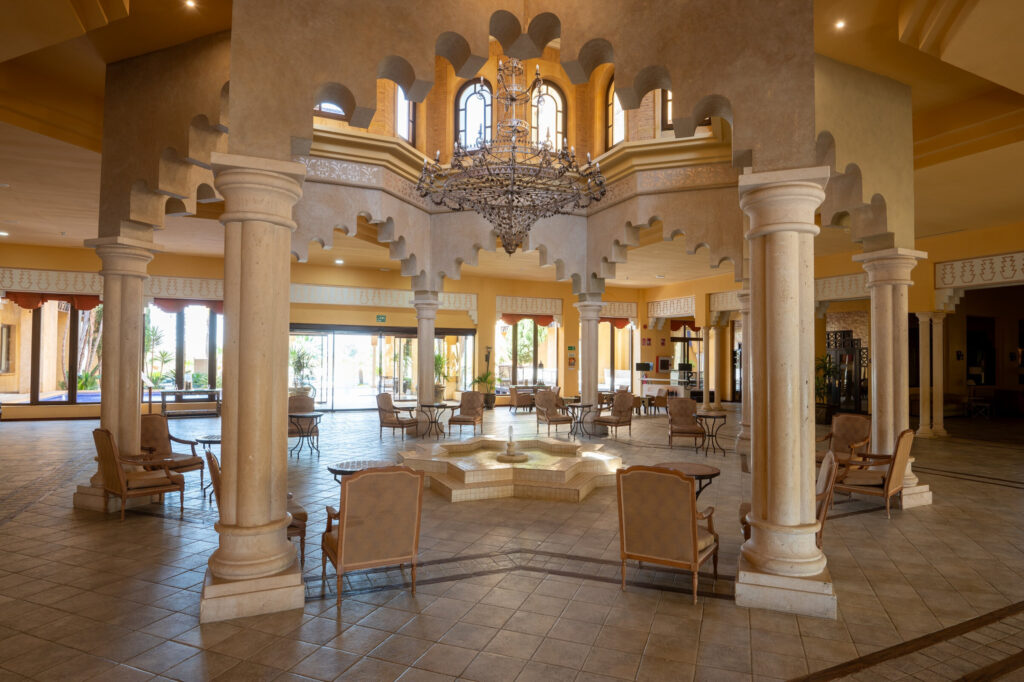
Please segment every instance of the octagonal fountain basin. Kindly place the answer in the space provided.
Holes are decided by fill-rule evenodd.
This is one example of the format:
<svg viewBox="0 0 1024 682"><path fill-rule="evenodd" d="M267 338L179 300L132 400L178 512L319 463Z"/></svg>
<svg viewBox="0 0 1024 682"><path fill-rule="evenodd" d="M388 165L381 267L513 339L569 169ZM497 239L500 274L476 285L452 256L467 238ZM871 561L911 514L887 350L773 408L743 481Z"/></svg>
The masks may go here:
<svg viewBox="0 0 1024 682"><path fill-rule="evenodd" d="M595 488L615 485L615 471L622 466L619 456L599 452L601 445L584 445L548 438L515 440L510 448L507 440L489 436L460 441L432 445L418 444L411 450L398 453L404 464L427 475L428 486L451 502L513 497L580 502ZM499 461L509 454L524 456L523 461Z"/></svg>

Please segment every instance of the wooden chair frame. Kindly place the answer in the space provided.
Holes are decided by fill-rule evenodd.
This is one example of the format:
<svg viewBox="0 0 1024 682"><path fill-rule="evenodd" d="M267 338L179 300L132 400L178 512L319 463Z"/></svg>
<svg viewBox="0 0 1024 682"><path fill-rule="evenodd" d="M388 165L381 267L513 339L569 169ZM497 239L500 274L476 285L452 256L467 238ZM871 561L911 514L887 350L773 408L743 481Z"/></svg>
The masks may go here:
<svg viewBox="0 0 1024 682"><path fill-rule="evenodd" d="M165 485L155 485L137 488L128 488L128 476L124 469L124 464L143 466L158 467L157 463L154 459L143 456L130 456L120 455L117 445L111 432L103 428L97 428L93 433L103 481L104 509L106 509L111 495L117 495L121 500L120 520L124 520L127 499L137 497L149 497L175 491L179 492L180 502L180 517L183 518L184 478L180 473L172 472L168 466L161 466L169 483ZM108 456L103 453L101 440L107 440L110 450ZM175 483L172 474L181 478ZM112 457L112 461L104 461L107 456Z"/></svg>

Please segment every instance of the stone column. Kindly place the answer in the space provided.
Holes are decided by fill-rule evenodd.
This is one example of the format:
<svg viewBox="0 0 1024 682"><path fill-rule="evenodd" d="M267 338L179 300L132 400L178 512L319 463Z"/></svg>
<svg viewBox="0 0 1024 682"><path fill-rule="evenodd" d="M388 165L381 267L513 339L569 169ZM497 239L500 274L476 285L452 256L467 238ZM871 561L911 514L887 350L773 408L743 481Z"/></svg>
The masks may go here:
<svg viewBox="0 0 1024 682"><path fill-rule="evenodd" d="M932 437L931 390L930 374L931 370L931 346L930 331L932 314L925 312L916 313L919 323L919 409L920 421L917 437Z"/></svg>
<svg viewBox="0 0 1024 682"><path fill-rule="evenodd" d="M200 621L207 622L298 608L304 604L304 589L294 546L285 535L292 516L287 512L287 388L291 233L296 229L291 210L300 197L305 170L303 164L252 157L215 153L212 158L217 189L225 198L225 210L220 220L225 226L224 307L224 345L221 471L218 524L219 546L211 555L201 600Z"/></svg>
<svg viewBox="0 0 1024 682"><path fill-rule="evenodd" d="M413 300L413 305L416 310L417 322L417 396L419 404L431 404L435 403L434 394L434 345L436 316L439 305L439 297L437 292L429 291L416 291ZM418 412L419 426L421 430L426 428L426 415L421 411Z"/></svg>
<svg viewBox="0 0 1024 682"><path fill-rule="evenodd" d="M729 363L727 358L728 352L728 313L719 314L718 324L713 325L715 354L714 373L714 398L711 405L712 410L720 411L724 409L722 403L726 385L730 378L728 372ZM720 321L723 314L727 322Z"/></svg>
<svg viewBox="0 0 1024 682"><path fill-rule="evenodd" d="M750 323L750 292L748 288L738 292L740 307L742 341L741 348L741 392L740 423L735 442L736 452L741 456L744 471L749 472L750 441L750 387L751 369L749 335Z"/></svg>
<svg viewBox="0 0 1024 682"><path fill-rule="evenodd" d="M815 211L823 200L829 171L827 167L743 174L739 179L740 206L750 219L746 237L750 247L750 328L745 331L745 342L753 368L751 387L752 510L748 515L752 537L742 545L735 591L737 605L835 618L837 606L825 557L816 544L814 432L813 405L814 317L813 240L819 229L815 224Z"/></svg>
<svg viewBox="0 0 1024 682"><path fill-rule="evenodd" d="M144 328L143 291L144 281L148 278L147 267L153 256L153 244L119 237L88 240L85 245L94 247L102 262L101 275L103 279L103 318L101 370L101 426L111 431L121 453L128 455L140 454L140 434L141 376ZM73 501L74 507L108 512L120 509L120 500L110 499L105 510L101 476L98 470L87 485L78 486ZM138 505L149 503L147 498L136 498L131 501Z"/></svg>
<svg viewBox="0 0 1024 682"><path fill-rule="evenodd" d="M944 374L945 364L944 341L944 319L947 313L943 312L934 312L932 316L932 343L931 347L932 363L932 383L933 387L932 400L932 434L936 437L944 437L948 435L944 427Z"/></svg>
<svg viewBox="0 0 1024 682"><path fill-rule="evenodd" d="M699 411L707 411L711 409L710 402L710 356L711 340L713 325L708 322L703 329L702 354L702 399Z"/></svg>
<svg viewBox="0 0 1024 682"><path fill-rule="evenodd" d="M579 312L581 328L580 345L580 358L581 386L582 402L597 405L598 401L598 357L599 339L598 335L600 314L603 305L598 295L582 294L579 302L574 304Z"/></svg>

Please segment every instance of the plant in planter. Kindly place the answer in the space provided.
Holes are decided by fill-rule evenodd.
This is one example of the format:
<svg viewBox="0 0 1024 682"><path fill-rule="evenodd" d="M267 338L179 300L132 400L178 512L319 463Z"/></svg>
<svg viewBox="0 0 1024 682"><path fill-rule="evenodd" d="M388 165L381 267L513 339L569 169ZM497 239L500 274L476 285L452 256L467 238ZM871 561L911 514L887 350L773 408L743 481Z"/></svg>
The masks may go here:
<svg viewBox="0 0 1024 682"><path fill-rule="evenodd" d="M313 387L311 383L313 378L312 371L316 365L316 357L311 351L301 348L290 349L290 363L293 374L293 385L289 392L291 395L307 395L311 394Z"/></svg>
<svg viewBox="0 0 1024 682"><path fill-rule="evenodd" d="M815 396L816 402L815 413L816 423L823 424L829 424L836 407L832 400L834 391L832 390L839 378L839 370L828 353L816 358L815 365Z"/></svg>
<svg viewBox="0 0 1024 682"><path fill-rule="evenodd" d="M444 399L444 395L446 387L445 384L448 378L447 371L447 363L444 353L435 353L434 360L434 374L435 378L434 393L435 403L441 403Z"/></svg>
<svg viewBox="0 0 1024 682"><path fill-rule="evenodd" d="M494 392L495 388L495 378L492 372L489 370L473 379L473 385L484 393L484 401L485 409L493 409L496 397Z"/></svg>

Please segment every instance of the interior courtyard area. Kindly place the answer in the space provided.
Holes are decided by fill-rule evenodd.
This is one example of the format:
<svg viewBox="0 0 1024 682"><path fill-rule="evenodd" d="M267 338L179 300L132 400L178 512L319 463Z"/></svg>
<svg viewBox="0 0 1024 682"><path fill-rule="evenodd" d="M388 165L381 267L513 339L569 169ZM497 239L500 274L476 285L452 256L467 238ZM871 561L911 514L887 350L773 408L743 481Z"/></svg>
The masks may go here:
<svg viewBox="0 0 1024 682"><path fill-rule="evenodd" d="M667 3L379 0L42 0L15 2L0 26L0 464L0 680L713 680L1024 680L1024 203L1019 170L1024 162L1024 4L1011 0L683 0Z"/></svg>

